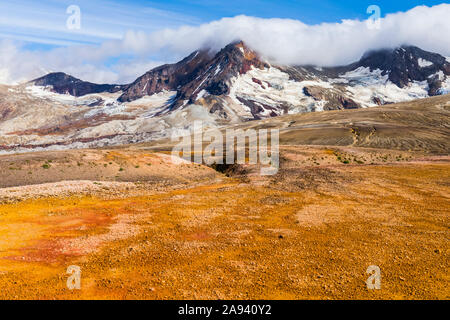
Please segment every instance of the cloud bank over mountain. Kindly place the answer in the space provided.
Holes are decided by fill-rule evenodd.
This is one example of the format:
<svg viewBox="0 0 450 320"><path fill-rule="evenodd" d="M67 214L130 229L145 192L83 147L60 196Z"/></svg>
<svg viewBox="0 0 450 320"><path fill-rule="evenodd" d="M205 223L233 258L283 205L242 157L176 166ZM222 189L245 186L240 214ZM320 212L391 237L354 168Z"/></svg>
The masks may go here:
<svg viewBox="0 0 450 320"><path fill-rule="evenodd" d="M404 44L416 45L426 50L450 56L450 18L450 4L443 4L433 7L420 6L405 12L390 14L380 20L380 29L368 28L367 21L353 20L344 20L340 23L325 23L317 25L307 25L298 20L284 19L267 19L245 16L226 18L197 26L185 26L174 29L164 29L151 33L136 31L128 31L121 40L108 40L99 46L90 45L62 47L47 51L28 51L20 43L9 40L0 40L0 83L17 83L32 79L51 71L62 71L88 81L125 83L132 80L149 69L163 62L173 62L200 48L210 48L216 51L234 40L243 40L252 48L271 61L282 64L310 64L324 66L343 65L359 59L367 50L400 46Z"/></svg>

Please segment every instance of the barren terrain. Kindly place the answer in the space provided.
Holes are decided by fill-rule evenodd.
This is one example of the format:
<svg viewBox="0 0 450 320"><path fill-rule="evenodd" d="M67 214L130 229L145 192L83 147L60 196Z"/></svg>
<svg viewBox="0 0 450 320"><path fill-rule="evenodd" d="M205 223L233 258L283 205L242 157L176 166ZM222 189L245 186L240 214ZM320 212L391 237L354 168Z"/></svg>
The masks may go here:
<svg viewBox="0 0 450 320"><path fill-rule="evenodd" d="M206 166L192 163L173 164L168 155L172 143L165 141L106 149L44 152L0 156L0 282L2 299L449 299L448 251L450 194L449 117L449 96L443 96L415 102L369 109L296 115L248 123L239 127L281 128L280 171L274 176L260 177L256 167L245 165L236 170L218 172ZM366 268L371 265L378 265L382 271L381 290L368 290ZM81 290L68 290L66 268L77 264L82 270Z"/></svg>

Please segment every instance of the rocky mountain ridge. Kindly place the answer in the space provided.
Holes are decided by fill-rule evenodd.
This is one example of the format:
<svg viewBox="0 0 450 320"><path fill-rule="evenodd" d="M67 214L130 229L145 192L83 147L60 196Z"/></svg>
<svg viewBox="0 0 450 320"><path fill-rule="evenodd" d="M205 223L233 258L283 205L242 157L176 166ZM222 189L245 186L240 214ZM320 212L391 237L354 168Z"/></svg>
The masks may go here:
<svg viewBox="0 0 450 320"><path fill-rule="evenodd" d="M103 84L99 85L83 81L62 73L53 73L19 86L0 86L0 148L9 152L25 149L72 148L132 143L170 137L173 133L180 134L190 127L195 120L202 120L207 126L218 127L291 114L332 110L365 108L419 99L450 92L450 59L412 46L369 52L359 61L349 65L330 68L315 66L286 66L272 64L242 42L234 42L216 53L206 50L197 50L178 63L164 65L149 71L130 84L125 85Z"/></svg>
<svg viewBox="0 0 450 320"><path fill-rule="evenodd" d="M278 66L268 63L241 41L230 44L215 54L207 50L197 50L178 63L164 65L149 71L129 85L98 85L83 81L61 73L54 73L32 81L35 86L50 86L54 92L78 97L88 94L106 92L111 93L122 92L117 101L121 103L130 102L165 91L177 91L176 95L170 103L166 112L191 104L209 105L214 112L219 110L224 115L224 99L232 93L232 86L236 79L245 75L252 70L278 70L289 75L288 81L299 83L311 81L297 91L299 100L305 100L302 112L354 108L400 102L402 98L376 91L368 101L361 102L347 89L374 84L380 86L392 84L399 89L406 89L419 83L427 97L446 93L448 89L447 79L450 74L450 60L438 54L425 51L413 46L404 46L394 49L386 49L368 52L359 61L346 66L327 68L312 66ZM286 113L293 109L289 102L281 99L278 103L259 101L256 91L254 96L248 94L231 97L234 102L249 110L254 119ZM266 90L272 88L282 89L283 84L272 83L257 74L251 79L254 84ZM307 101L308 96L315 101Z"/></svg>

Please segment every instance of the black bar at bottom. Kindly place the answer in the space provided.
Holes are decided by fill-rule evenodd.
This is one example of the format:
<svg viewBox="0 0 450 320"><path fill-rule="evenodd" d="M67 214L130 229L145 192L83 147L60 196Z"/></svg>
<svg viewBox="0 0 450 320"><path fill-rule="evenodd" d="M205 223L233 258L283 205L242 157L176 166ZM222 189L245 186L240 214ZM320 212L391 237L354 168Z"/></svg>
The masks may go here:
<svg viewBox="0 0 450 320"><path fill-rule="evenodd" d="M68 315L77 317L108 316L129 315L123 320L130 320L138 315L140 319L265 319L307 319L329 316L331 311L332 317L341 314L347 316L359 316L360 319L370 315L384 317L386 310L397 309L405 316L414 314L425 307L429 306L433 307L433 312L437 312L437 307L445 308L448 301L275 301L268 301L6 301L0 302L1 312L13 311L16 316L23 312L41 312L55 316L60 315L60 319Z"/></svg>

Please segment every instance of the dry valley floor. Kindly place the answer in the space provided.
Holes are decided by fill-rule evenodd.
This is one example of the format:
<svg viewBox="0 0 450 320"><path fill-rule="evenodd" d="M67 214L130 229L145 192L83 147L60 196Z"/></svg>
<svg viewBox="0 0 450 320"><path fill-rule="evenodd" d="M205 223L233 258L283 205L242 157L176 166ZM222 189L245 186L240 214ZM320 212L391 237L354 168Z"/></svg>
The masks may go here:
<svg viewBox="0 0 450 320"><path fill-rule="evenodd" d="M152 143L97 150L55 151L0 156L0 299L449 299L449 241L450 178L448 96L429 100L374 109L290 116L247 124L254 127L270 125L281 128L281 163L278 175L261 177L257 168L248 165L219 172L207 166L190 163L173 164L168 155L169 147ZM81 290L68 290L66 269L73 264L81 268ZM372 264L381 268L381 290L368 290L366 270Z"/></svg>

